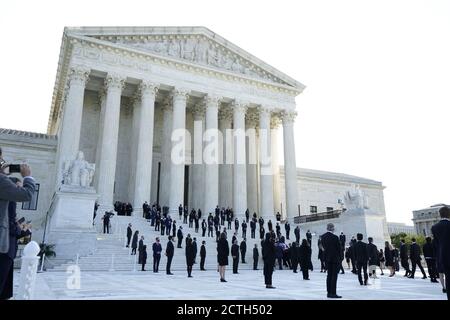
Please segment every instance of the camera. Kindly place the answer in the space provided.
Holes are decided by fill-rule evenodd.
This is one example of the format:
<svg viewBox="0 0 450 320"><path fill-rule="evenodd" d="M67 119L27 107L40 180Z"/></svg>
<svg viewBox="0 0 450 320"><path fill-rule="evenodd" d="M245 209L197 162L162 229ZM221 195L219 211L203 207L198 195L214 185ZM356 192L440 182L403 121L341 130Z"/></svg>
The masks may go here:
<svg viewBox="0 0 450 320"><path fill-rule="evenodd" d="M20 164L11 164L7 167L9 168L9 173L20 173L21 171Z"/></svg>

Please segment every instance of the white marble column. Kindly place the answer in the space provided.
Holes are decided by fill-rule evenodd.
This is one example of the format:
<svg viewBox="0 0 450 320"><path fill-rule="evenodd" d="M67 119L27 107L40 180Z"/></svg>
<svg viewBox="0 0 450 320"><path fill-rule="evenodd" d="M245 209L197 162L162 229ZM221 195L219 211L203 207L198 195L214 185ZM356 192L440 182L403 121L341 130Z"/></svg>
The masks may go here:
<svg viewBox="0 0 450 320"><path fill-rule="evenodd" d="M232 110L228 107L222 107L219 112L219 129L222 134L222 145L219 146L222 153L219 157L222 162L219 166L219 206L225 208L233 206L233 191L233 143L231 127L232 129Z"/></svg>
<svg viewBox="0 0 450 320"><path fill-rule="evenodd" d="M274 116L271 119L271 153L273 176L273 185L274 213L278 212L282 213L283 221L285 218L285 210L281 211L281 194L280 187L281 189L280 173L279 158L278 154L279 148L278 149L279 133L279 129L280 121L278 117Z"/></svg>
<svg viewBox="0 0 450 320"><path fill-rule="evenodd" d="M80 132L82 124L82 118L84 98L85 87L89 76L90 70L82 66L74 66L69 69L67 95L65 101L63 112L63 118L61 126L62 129L58 138L59 143L58 150L58 166L57 185L60 185L62 181L62 169L66 160L74 160L79 149L80 136Z"/></svg>
<svg viewBox="0 0 450 320"><path fill-rule="evenodd" d="M188 91L183 89L175 89L173 93L173 103L172 136L171 140L172 142L171 159L170 164L171 162L171 182L169 200L169 209L172 214L178 214L178 206L184 204L184 182L186 137L185 127L186 119L186 106Z"/></svg>
<svg viewBox="0 0 450 320"><path fill-rule="evenodd" d="M233 108L233 123L234 139L233 143L234 151L233 184L233 209L236 217L238 217L241 221L244 216L247 208L247 193L246 170L246 154L245 121L245 114L247 109L246 105L240 102L235 102Z"/></svg>
<svg viewBox="0 0 450 320"><path fill-rule="evenodd" d="M141 97L141 105L140 109L138 137L137 141L135 178L134 197L134 207L137 214L142 210L142 205L145 201L150 202L149 196L150 198L153 158L153 139L154 119L155 97L159 87L155 84L147 81L143 81L140 85Z"/></svg>
<svg viewBox="0 0 450 320"><path fill-rule="evenodd" d="M96 170L94 177L94 181L93 185L95 186L96 190L98 190L98 174L100 170L100 164L101 150L103 127L105 110L106 96L106 92L103 87L102 89L101 87L98 94L100 110L100 115L98 127L98 133L96 149L96 154L95 158Z"/></svg>
<svg viewBox="0 0 450 320"><path fill-rule="evenodd" d="M282 117L283 125L284 159L285 181L286 205L286 218L291 222L293 221L293 217L298 215L297 177L295 154L294 131L293 125L296 115L295 111L283 113Z"/></svg>
<svg viewBox="0 0 450 320"><path fill-rule="evenodd" d="M205 99L206 104L205 119L205 128L206 128L204 140L204 161L205 165L204 194L204 203L203 208L205 213L210 212L214 212L214 210L219 203L219 158L219 146L218 123L218 107L220 98L213 95L208 95Z"/></svg>
<svg viewBox="0 0 450 320"><path fill-rule="evenodd" d="M130 149L129 159L130 167L130 174L128 184L128 195L127 199L131 202L134 198L135 192L136 166L137 148L139 136L139 128L141 112L141 95L140 90L137 90L134 95L131 102L133 112L132 125L132 134L131 141L137 142L131 144ZM136 207L133 208L137 209Z"/></svg>
<svg viewBox="0 0 450 320"><path fill-rule="evenodd" d="M261 215L265 220L272 219L274 215L273 211L274 207L273 194L273 182L271 142L271 131L270 127L271 113L269 109L262 107L260 108L259 127L259 146L260 150L259 154L260 168L260 183Z"/></svg>
<svg viewBox="0 0 450 320"><path fill-rule="evenodd" d="M259 119L257 113L253 112L247 112L246 119L247 117L247 122L246 126L247 130L246 143L246 153L247 163L246 167L247 185L247 207L249 210L251 217L255 211L259 215L258 204L258 190L257 167L258 158L257 155L257 150L258 146L257 139L257 131L258 123Z"/></svg>
<svg viewBox="0 0 450 320"><path fill-rule="evenodd" d="M120 111L121 95L124 84L125 78L114 74L108 74L105 80L106 94L105 110L102 137L100 162L99 183L98 187L100 210L111 210L113 206L114 189L116 165L119 125Z"/></svg>
<svg viewBox="0 0 450 320"><path fill-rule="evenodd" d="M204 200L204 174L203 151L203 135L205 128L205 123L204 119L205 113L205 107L203 103L199 103L192 108L192 112L194 121L194 133L192 137L192 141L193 157L194 160L191 166L192 174L191 176L192 178L191 206L196 210L200 208L203 210Z"/></svg>
<svg viewBox="0 0 450 320"><path fill-rule="evenodd" d="M163 129L162 136L161 157L160 188L159 203L161 207L165 206L169 206L169 199L171 179L171 173L170 175L171 165L170 157L171 149L171 139L173 111L172 104L172 99L169 97L163 101L162 109L163 111Z"/></svg>

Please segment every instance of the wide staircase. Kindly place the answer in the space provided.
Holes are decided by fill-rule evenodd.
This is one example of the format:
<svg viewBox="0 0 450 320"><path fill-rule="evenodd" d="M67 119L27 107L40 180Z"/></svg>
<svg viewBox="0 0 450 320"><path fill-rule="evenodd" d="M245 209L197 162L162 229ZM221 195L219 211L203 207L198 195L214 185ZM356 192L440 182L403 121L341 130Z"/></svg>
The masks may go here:
<svg viewBox="0 0 450 320"><path fill-rule="evenodd" d="M111 221L112 225L112 233L108 234L101 233L100 226L98 226L97 243L96 248L93 253L89 255L76 257L71 261L65 263L47 270L52 271L65 272L70 265L78 264L81 271L140 271L142 266L138 264L138 255L131 255L131 248L126 248L126 230L128 223L132 223L132 231L139 230L139 238L143 234L148 256L146 270L152 271L153 258L151 249L156 237L159 237L163 250L160 263L160 272L165 272L165 268L167 259L164 254L168 239L167 235L162 236L160 231L155 231L153 227L144 219L140 217L134 217L114 216ZM217 245L215 237L202 237L202 229L197 234L193 228L189 228L187 224L181 224L183 227L183 232L184 236L182 244L182 248L177 248L177 238L174 243L175 251L172 263L171 270L186 270L185 245L185 239L188 234L196 238L198 250L196 261L193 269L199 269L200 258L199 254L202 241L206 241L206 259L205 268L208 270L217 270ZM259 251L259 258L258 269L263 267L262 263L261 242L257 228L255 240L250 238L250 229L248 226L246 240L247 243L246 264L241 263L240 257L239 269L253 269L253 249L256 243ZM231 230L227 230L227 239L231 248L231 239L234 233L234 222ZM240 226L237 237L239 245L242 240L242 230ZM286 242L292 242L295 237L293 233L293 229L291 224L290 240ZM229 260L229 268L232 264L232 259L230 255ZM177 230L181 221L177 220ZM284 235L284 224L281 231ZM268 230L266 221L265 229ZM222 231L224 226L220 226Z"/></svg>

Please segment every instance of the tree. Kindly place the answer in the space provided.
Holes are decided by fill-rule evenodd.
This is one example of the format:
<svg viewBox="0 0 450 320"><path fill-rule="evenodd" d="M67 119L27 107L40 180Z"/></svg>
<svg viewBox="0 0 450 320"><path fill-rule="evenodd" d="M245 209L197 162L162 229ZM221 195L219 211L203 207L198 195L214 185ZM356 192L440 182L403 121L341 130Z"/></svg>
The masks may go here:
<svg viewBox="0 0 450 320"><path fill-rule="evenodd" d="M411 239L414 238L416 239L416 243L421 247L426 243L425 236L421 235L409 235L405 233L398 233L400 234L395 234L391 235L391 242L394 247L398 248L400 247L401 239L404 239L406 244L410 245L412 243Z"/></svg>

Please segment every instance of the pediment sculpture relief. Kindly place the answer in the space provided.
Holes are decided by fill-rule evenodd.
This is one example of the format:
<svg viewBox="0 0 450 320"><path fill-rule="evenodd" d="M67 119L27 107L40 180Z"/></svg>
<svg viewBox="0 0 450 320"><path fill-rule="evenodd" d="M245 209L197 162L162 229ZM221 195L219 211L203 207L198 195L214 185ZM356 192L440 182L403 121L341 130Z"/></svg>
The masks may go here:
<svg viewBox="0 0 450 320"><path fill-rule="evenodd" d="M200 37L183 36L182 39L157 36L151 39L136 39L132 37L123 36L125 37L115 37L112 41L116 43L137 48L154 53L205 65L227 70L233 72L263 79L277 83L285 83L279 79L260 69L255 65L247 60L243 59L224 47L210 40Z"/></svg>

